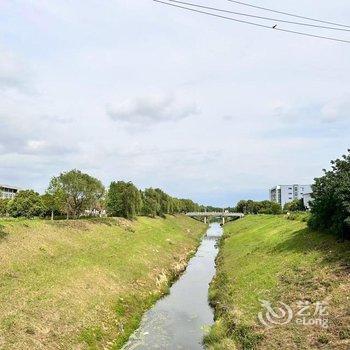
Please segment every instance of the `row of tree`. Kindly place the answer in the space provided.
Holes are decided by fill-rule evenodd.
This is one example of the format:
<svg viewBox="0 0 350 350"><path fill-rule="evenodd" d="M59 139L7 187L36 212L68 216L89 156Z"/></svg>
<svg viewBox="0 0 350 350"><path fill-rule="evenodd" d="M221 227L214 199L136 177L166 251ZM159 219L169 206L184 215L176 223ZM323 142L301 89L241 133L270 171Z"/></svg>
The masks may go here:
<svg viewBox="0 0 350 350"><path fill-rule="evenodd" d="M282 211L281 207L278 203L266 200L262 201L247 200L243 200L239 201L233 211L241 212L247 214L275 214L275 215L283 213L290 212L306 211L304 204L302 199L297 199L285 204Z"/></svg>
<svg viewBox="0 0 350 350"><path fill-rule="evenodd" d="M0 215L6 215L14 217L30 217L63 216L70 218L76 218L83 215L97 215L105 213L111 216L117 216L131 219L138 215L144 215L153 217L184 212L200 210L200 206L189 199L180 199L172 197L167 194L160 189L147 188L143 191L136 188L133 183L121 181L111 183L107 191L99 180L78 170L70 170L72 171L62 173L58 176L52 178L47 190L44 195L40 195L32 190L19 191L13 200L0 199Z"/></svg>
<svg viewBox="0 0 350 350"><path fill-rule="evenodd" d="M131 219L137 215L152 216L150 217L163 216L166 214L173 214L200 210L200 206L189 199L180 199L172 197L160 189L147 188L143 191L139 190L130 182L117 181L119 182L112 182L107 195L106 206L108 214L114 216L119 216Z"/></svg>
<svg viewBox="0 0 350 350"><path fill-rule="evenodd" d="M237 203L235 210L236 212L240 212L246 214L281 214L282 210L281 206L277 203L270 201L266 200L262 201L246 200L242 200Z"/></svg>

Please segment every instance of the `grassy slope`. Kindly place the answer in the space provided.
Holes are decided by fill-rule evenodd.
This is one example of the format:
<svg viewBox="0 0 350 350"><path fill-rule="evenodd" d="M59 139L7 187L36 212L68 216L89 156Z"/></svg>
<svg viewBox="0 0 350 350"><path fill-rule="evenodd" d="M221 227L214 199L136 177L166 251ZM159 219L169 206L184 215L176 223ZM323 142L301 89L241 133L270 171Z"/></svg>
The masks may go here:
<svg viewBox="0 0 350 350"><path fill-rule="evenodd" d="M218 260L218 272L210 290L210 298L216 309L217 320L206 340L211 349L307 349L350 349L350 281L349 277L350 265L350 243L338 244L334 238L324 234L309 232L304 222L287 220L283 217L263 216L250 216L225 226L225 235L221 243L221 248ZM295 309L297 300L308 300L312 302L327 300L330 304L328 308L330 327L327 331L319 327L293 326L277 326L270 329L263 328L257 321L257 315L261 308L259 299L268 300L273 302L282 301L291 305Z"/></svg>
<svg viewBox="0 0 350 350"><path fill-rule="evenodd" d="M162 294L167 291L169 281L184 268L191 252L195 250L205 225L183 216L164 219L139 218L136 222L114 219L48 222L36 220L8 221L0 221L0 349L81 349L110 348L117 349L137 326L143 312Z"/></svg>

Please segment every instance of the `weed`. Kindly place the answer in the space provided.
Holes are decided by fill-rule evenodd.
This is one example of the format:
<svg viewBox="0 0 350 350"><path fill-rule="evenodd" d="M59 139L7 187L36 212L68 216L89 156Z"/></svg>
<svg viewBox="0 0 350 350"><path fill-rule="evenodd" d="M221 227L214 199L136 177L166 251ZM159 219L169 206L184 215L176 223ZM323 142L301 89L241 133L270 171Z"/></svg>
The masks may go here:
<svg viewBox="0 0 350 350"><path fill-rule="evenodd" d="M86 343L89 347L89 349L98 349L98 344L103 338L103 333L100 327L93 327L92 328L88 328L83 330L81 333L80 339L81 341Z"/></svg>
<svg viewBox="0 0 350 350"><path fill-rule="evenodd" d="M343 328L345 329L341 329L339 332L339 339L343 340L348 339L350 339L350 328Z"/></svg>
<svg viewBox="0 0 350 350"><path fill-rule="evenodd" d="M327 344L329 343L329 339L327 335L326 334L323 334L319 335L317 339L319 343L323 344Z"/></svg>
<svg viewBox="0 0 350 350"><path fill-rule="evenodd" d="M0 242L3 238L4 240L8 235L8 231L7 233L4 229L6 228L4 226L0 224Z"/></svg>

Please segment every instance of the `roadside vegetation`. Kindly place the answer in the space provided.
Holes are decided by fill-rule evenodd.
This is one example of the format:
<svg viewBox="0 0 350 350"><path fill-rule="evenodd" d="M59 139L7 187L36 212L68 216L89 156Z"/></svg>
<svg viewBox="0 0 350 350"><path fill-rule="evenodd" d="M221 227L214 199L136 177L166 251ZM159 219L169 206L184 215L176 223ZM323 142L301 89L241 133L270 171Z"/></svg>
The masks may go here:
<svg viewBox="0 0 350 350"><path fill-rule="evenodd" d="M169 285L185 267L189 258L193 254L206 227L205 225L182 215L165 217L167 219L140 217L133 221L113 218L96 218L76 220L51 221L20 219L0 219L0 346L2 350L17 349L119 349L139 323L142 314L162 295L168 291Z"/></svg>
<svg viewBox="0 0 350 350"><path fill-rule="evenodd" d="M311 349L315 348L330 349L349 349L350 341L350 299L350 281L349 277L350 261L350 242L340 243L332 236L319 232L310 230L307 226L307 214L297 214L290 217L263 215L250 215L243 219L227 224L224 228L225 232L221 242L219 256L217 260L217 274L210 288L210 300L215 309L216 321L205 341L209 349ZM270 301L272 305L277 307L281 301L291 306L296 311L299 301L308 302L312 304L322 300L328 302L328 314L329 328L325 329L319 326L305 326L292 323L285 325L273 325L268 329L260 323L257 317L262 308L260 300Z"/></svg>

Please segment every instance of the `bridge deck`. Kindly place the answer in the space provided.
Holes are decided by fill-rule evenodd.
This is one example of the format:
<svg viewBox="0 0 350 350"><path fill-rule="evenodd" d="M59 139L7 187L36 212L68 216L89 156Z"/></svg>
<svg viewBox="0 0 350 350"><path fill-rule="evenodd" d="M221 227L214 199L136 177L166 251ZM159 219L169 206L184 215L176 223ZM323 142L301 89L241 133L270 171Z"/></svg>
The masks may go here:
<svg viewBox="0 0 350 350"><path fill-rule="evenodd" d="M190 212L185 214L188 216L193 217L240 217L240 218L244 217L244 215L243 213L239 213L221 212Z"/></svg>

